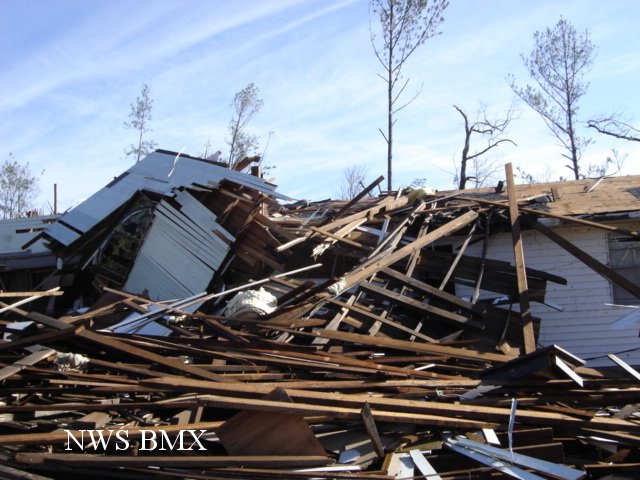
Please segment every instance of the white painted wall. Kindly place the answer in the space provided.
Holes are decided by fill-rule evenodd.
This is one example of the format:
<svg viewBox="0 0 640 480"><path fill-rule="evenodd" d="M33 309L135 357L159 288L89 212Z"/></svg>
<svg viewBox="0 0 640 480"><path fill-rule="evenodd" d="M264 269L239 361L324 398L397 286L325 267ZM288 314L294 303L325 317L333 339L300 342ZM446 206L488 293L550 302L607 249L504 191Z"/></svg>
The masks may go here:
<svg viewBox="0 0 640 480"><path fill-rule="evenodd" d="M615 366L605 355L614 353L631 365L640 365L640 324L624 329L613 329L610 324L633 309L607 306L613 302L611 283L593 271L580 261L536 231L525 231L523 235L524 241L525 264L530 267L567 278L568 286L548 282L546 301L564 307L563 313L538 303L532 303L532 313L541 319L541 329L538 343L543 346L555 344L588 362L588 366ZM587 227L562 227L554 230L578 247L608 266L608 246L607 233L603 230ZM491 236L487 257L514 263L512 241L510 232ZM476 256L481 256L482 241L468 247L466 254ZM469 289L461 287L457 293L462 296L469 295ZM631 349L636 351L619 353Z"/></svg>

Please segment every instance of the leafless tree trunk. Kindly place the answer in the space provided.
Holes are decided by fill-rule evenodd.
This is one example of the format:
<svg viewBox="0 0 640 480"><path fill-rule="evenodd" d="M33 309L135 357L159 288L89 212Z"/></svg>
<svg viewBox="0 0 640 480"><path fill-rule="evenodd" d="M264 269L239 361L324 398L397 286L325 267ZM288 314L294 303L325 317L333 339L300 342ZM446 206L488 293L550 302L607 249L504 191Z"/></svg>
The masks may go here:
<svg viewBox="0 0 640 480"><path fill-rule="evenodd" d="M460 107L453 105L463 118L465 134L463 148L461 154L460 164L457 177L459 189L465 189L468 180L474 180L476 187L483 183L490 174L491 166L491 162L481 161L481 157L494 148L503 143L507 142L516 145L513 141L507 138L503 138L506 129L513 118L515 109L513 105L509 107L503 118L491 119L487 118L486 106L481 106L475 121L471 122L466 114ZM471 153L471 142L473 136L479 136L486 139L486 144L481 148ZM468 176L469 162L473 163L474 176Z"/></svg>
<svg viewBox="0 0 640 480"><path fill-rule="evenodd" d="M385 82L387 86L387 125L386 134L380 130L387 144L387 170L388 190L392 190L393 129L395 122L394 115L414 100L420 92L419 91L407 102L398 107L398 101L408 84L409 78L403 80L402 69L405 63L415 50L429 38L438 34L438 27L444 19L442 15L448 4L448 0L371 0L371 12L378 18L382 37L377 37L370 25L370 36L375 55L385 71L385 75L379 75Z"/></svg>

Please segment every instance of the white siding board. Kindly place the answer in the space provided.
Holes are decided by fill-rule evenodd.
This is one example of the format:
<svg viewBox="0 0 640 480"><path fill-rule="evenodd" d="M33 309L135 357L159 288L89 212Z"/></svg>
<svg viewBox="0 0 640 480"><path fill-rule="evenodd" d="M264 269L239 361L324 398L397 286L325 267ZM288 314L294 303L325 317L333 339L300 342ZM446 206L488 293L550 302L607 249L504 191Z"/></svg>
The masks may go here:
<svg viewBox="0 0 640 480"><path fill-rule="evenodd" d="M593 359L588 364L594 366L610 366L611 362L606 358L606 354L640 348L639 325L632 328L615 330L609 325L623 315L630 313L628 309L606 306L612 302L611 283L537 231L523 231L525 262L526 266L566 278L569 285L560 285L548 281L546 301L563 307L565 311L559 312L549 307L534 302L531 307L534 315L541 318L541 328L539 342L543 346L555 344L586 360ZM605 231L588 227L561 227L554 230L582 250L608 266L608 239ZM514 263L511 233L501 233L491 237L488 250L488 258ZM625 361L640 366L640 350L624 353ZM468 247L466 255L481 256L482 242L478 242ZM470 295L472 288L457 286L457 292L462 295Z"/></svg>

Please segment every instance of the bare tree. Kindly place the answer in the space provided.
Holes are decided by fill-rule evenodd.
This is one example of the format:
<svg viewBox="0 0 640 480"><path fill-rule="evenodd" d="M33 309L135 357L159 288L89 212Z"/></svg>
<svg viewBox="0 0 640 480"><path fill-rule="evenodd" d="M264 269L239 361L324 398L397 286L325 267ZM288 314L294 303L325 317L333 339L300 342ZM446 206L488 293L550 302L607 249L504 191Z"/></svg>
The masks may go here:
<svg viewBox="0 0 640 480"><path fill-rule="evenodd" d="M142 83L140 96L136 97L136 102L130 105L131 109L129 116L129 121L124 123L125 128L130 129L135 129L138 133L138 140L137 145L131 143L129 150L125 150L126 156L135 156L137 164L143 156L152 152L157 144L152 140L144 140L143 137L145 133L152 131L149 124L152 118L151 113L153 101L150 96L150 88L146 83Z"/></svg>
<svg viewBox="0 0 640 480"><path fill-rule="evenodd" d="M610 116L588 121L587 126L594 129L600 133L620 139L631 141L640 141L640 130L618 119L616 115Z"/></svg>
<svg viewBox="0 0 640 480"><path fill-rule="evenodd" d="M521 166L516 166L517 176L521 179L523 183L529 184L533 184L555 182L562 182L568 180L561 176L555 180L554 177L556 174L553 168L547 164L543 168L534 174L530 172L525 171Z"/></svg>
<svg viewBox="0 0 640 480"><path fill-rule="evenodd" d="M371 12L378 18L381 34L379 38L370 26L370 37L375 55L385 71L385 75L379 75L385 82L387 86L387 129L386 134L380 130L387 144L387 170L388 190L392 190L393 128L395 122L394 117L396 113L414 100L420 92L419 91L408 101L403 104L398 103L399 99L407 86L409 78L404 79L402 75L402 68L414 51L428 39L440 33L437 29L444 19L443 13L448 5L448 0L370 0Z"/></svg>
<svg viewBox="0 0 640 480"><path fill-rule="evenodd" d="M258 137L248 133L245 130L248 123L261 109L263 105L263 101L259 96L259 89L253 83L249 83L245 88L235 94L233 101L230 105L234 108L235 113L230 122L229 127L229 131L231 138L228 142L230 148L228 161L230 169L236 169L242 160L256 152L258 148Z"/></svg>
<svg viewBox="0 0 640 480"><path fill-rule="evenodd" d="M607 156L605 160L599 163L590 163L587 168L585 177L590 178L598 178L609 177L617 175L621 172L623 166L627 159L628 154L622 154L615 149L612 149L612 155Z"/></svg>
<svg viewBox="0 0 640 480"><path fill-rule="evenodd" d="M8 159L0 166L0 210L4 219L15 218L25 216L32 207L33 198L37 192L37 187L39 178L30 171L29 164L21 165L15 158L11 152Z"/></svg>
<svg viewBox="0 0 640 480"><path fill-rule="evenodd" d="M358 164L343 168L341 181L336 192L339 199L348 200L352 199L357 195L365 188L364 183L366 176L366 167L362 164Z"/></svg>
<svg viewBox="0 0 640 480"><path fill-rule="evenodd" d="M470 121L467 114L458 106L453 105L463 118L465 135L463 148L461 154L459 169L455 169L459 189L465 189L468 180L474 181L476 188L482 185L497 169L496 163L482 157L488 152L502 143L506 142L516 145L511 139L503 138L506 130L514 115L515 108L512 104L505 113L504 117L492 119L487 116L486 106L482 104L476 116L476 121ZM472 150L472 137L482 137L486 142L481 148ZM468 175L469 166L474 175Z"/></svg>
<svg viewBox="0 0 640 480"><path fill-rule="evenodd" d="M571 163L567 165L576 179L580 178L579 162L582 149L590 143L590 139L579 137L576 129L577 123L578 101L587 92L588 84L583 78L592 64L595 48L590 40L588 31L579 34L568 21L561 18L553 29L547 28L544 32L536 31L533 36L535 45L528 57L521 55L524 64L537 87L526 84L524 88L516 86L514 77L510 76L510 84L515 93L542 117L550 131L566 151L563 155Z"/></svg>

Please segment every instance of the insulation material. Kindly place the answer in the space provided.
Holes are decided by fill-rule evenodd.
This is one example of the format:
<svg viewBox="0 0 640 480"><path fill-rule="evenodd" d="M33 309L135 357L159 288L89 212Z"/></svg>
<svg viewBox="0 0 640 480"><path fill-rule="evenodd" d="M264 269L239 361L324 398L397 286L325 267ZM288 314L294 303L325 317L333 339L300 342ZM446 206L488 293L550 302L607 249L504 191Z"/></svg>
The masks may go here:
<svg viewBox="0 0 640 480"><path fill-rule="evenodd" d="M261 316L275 311L277 304L277 298L262 287L258 290L250 290L241 292L234 296L228 303L224 312L224 316L246 319L254 319Z"/></svg>
<svg viewBox="0 0 640 480"><path fill-rule="evenodd" d="M63 372L67 371L80 372L85 370L89 362L89 358L81 354L71 353L57 352L55 358L53 362L57 367L59 371Z"/></svg>

